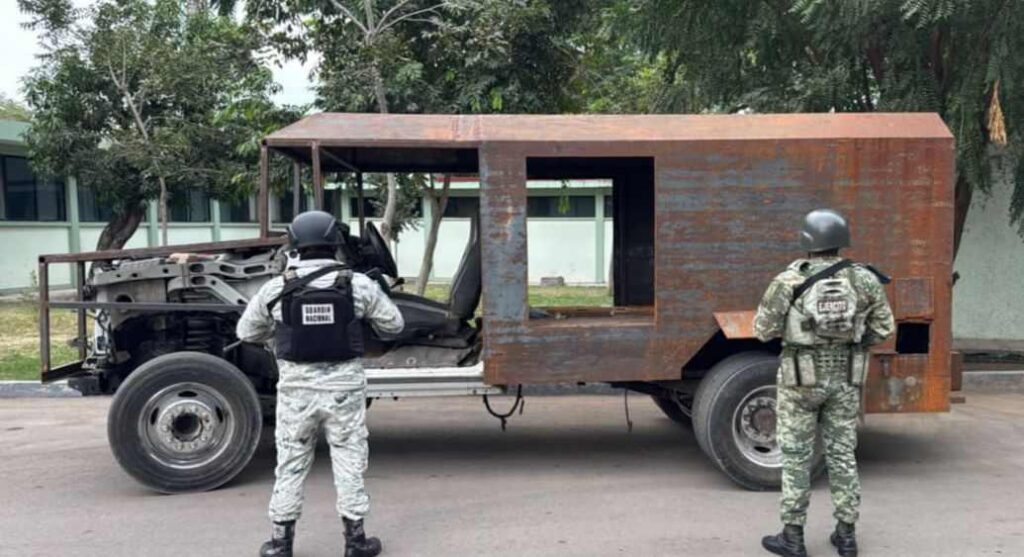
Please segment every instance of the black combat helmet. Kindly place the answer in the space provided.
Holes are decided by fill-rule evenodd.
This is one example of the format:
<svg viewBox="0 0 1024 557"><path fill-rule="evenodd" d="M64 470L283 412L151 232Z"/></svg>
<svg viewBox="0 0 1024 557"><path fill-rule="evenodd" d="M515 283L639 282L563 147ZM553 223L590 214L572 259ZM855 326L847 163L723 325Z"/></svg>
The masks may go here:
<svg viewBox="0 0 1024 557"><path fill-rule="evenodd" d="M287 230L290 248L300 250L316 247L331 247L341 245L344 241L343 229L334 216L326 212L313 210L301 213L294 218Z"/></svg>
<svg viewBox="0 0 1024 557"><path fill-rule="evenodd" d="M830 209L818 209L808 213L805 217L800 239L801 248L810 253L829 251L850 246L850 233L846 219L839 213Z"/></svg>

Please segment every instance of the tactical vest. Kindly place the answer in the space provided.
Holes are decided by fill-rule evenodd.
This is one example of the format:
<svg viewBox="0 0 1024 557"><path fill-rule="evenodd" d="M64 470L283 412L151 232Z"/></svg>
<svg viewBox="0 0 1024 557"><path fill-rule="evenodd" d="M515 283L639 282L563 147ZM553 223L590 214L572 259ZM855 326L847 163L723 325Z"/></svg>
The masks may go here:
<svg viewBox="0 0 1024 557"><path fill-rule="evenodd" d="M340 266L328 266L300 278L292 270L284 273L284 283L281 293L268 304L268 311L272 311L275 304L281 302L281 319L275 326L275 353L277 358L294 362L343 362L357 358L363 354L364 348L361 321L356 317L352 285L352 271ZM316 288L309 285L314 280L331 272L337 272L337 277L331 286L324 288Z"/></svg>
<svg viewBox="0 0 1024 557"><path fill-rule="evenodd" d="M860 342L865 330L866 314L863 310L859 294L854 287L851 279L854 271L848 268L839 271L832 276L816 282L794 300L787 315L787 321L783 337L784 342L790 345L801 346L815 346L839 344L855 344ZM802 261L793 265L802 265Z"/></svg>
<svg viewBox="0 0 1024 557"><path fill-rule="evenodd" d="M813 281L811 276L795 290L795 296L787 314L783 340L785 346L781 364L782 384L788 386L814 386L817 382L818 363L837 357L846 365L849 382L853 385L862 385L866 374L867 353L859 344L865 332L867 314L865 310L866 305L853 284L854 264L848 261L843 268L828 276ZM791 264L790 269L803 274L804 259Z"/></svg>

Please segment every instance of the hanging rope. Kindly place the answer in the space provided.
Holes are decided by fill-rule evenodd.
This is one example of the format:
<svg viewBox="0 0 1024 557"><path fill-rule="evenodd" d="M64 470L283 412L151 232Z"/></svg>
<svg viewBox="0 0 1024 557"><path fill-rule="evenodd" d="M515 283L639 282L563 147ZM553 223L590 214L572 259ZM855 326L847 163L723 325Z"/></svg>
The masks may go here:
<svg viewBox="0 0 1024 557"><path fill-rule="evenodd" d="M514 403L507 413L501 414L494 411L489 402L488 394L483 394L483 400L486 408L490 415L500 420L502 431L505 431L507 426L507 419L516 413L517 408L521 416L525 405L525 401L522 396L522 384L517 387L516 399Z"/></svg>

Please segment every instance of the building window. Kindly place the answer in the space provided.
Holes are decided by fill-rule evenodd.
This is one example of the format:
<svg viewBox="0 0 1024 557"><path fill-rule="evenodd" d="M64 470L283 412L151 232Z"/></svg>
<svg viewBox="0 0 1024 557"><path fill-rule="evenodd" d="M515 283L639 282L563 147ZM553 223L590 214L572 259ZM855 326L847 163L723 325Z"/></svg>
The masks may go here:
<svg viewBox="0 0 1024 557"><path fill-rule="evenodd" d="M251 200L247 198L236 201L232 201L224 200L219 202L220 217L221 221L227 223L248 223L254 221L252 211Z"/></svg>
<svg viewBox="0 0 1024 557"><path fill-rule="evenodd" d="M294 196L292 190L286 190L278 199L278 214L275 222L290 223L294 217L294 211L293 202ZM300 203L299 212L307 211L307 196L300 194Z"/></svg>
<svg viewBox="0 0 1024 557"><path fill-rule="evenodd" d="M182 193L179 193L170 198L169 207L169 220L173 222L210 222L210 207L209 198L206 192L198 189L189 189Z"/></svg>
<svg viewBox="0 0 1024 557"><path fill-rule="evenodd" d="M613 218L613 201L612 203L613 195L607 194L603 196L604 214L604 218L608 219Z"/></svg>
<svg viewBox="0 0 1024 557"><path fill-rule="evenodd" d="M66 221L65 186L61 180L38 180L30 168L28 160L24 157L2 156L0 160L0 184L3 194L3 220L22 221Z"/></svg>
<svg viewBox="0 0 1024 557"><path fill-rule="evenodd" d="M477 216L479 212L479 197L454 197L450 196L447 201L444 213L444 217L449 218L473 218Z"/></svg>
<svg viewBox="0 0 1024 557"><path fill-rule="evenodd" d="M113 217L114 213L109 203L103 203L99 196L96 188L83 184L78 187L77 193L78 199L80 221L85 222L108 222Z"/></svg>
<svg viewBox="0 0 1024 557"><path fill-rule="evenodd" d="M595 201L593 195L583 196L530 196L527 200L527 217L532 218L593 218L595 214Z"/></svg>

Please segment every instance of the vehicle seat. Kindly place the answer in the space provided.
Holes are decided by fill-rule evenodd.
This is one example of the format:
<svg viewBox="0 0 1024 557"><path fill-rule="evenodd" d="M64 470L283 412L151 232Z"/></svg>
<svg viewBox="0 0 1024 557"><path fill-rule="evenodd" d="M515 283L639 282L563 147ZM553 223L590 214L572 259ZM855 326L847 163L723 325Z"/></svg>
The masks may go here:
<svg viewBox="0 0 1024 557"><path fill-rule="evenodd" d="M481 255L477 226L474 218L471 226L470 237L461 259L459 266L453 278L447 303L443 303L410 293L398 292L391 292L391 299L398 307L405 321L405 327L395 340L408 340L418 337L430 335L455 335L472 319L481 297Z"/></svg>

